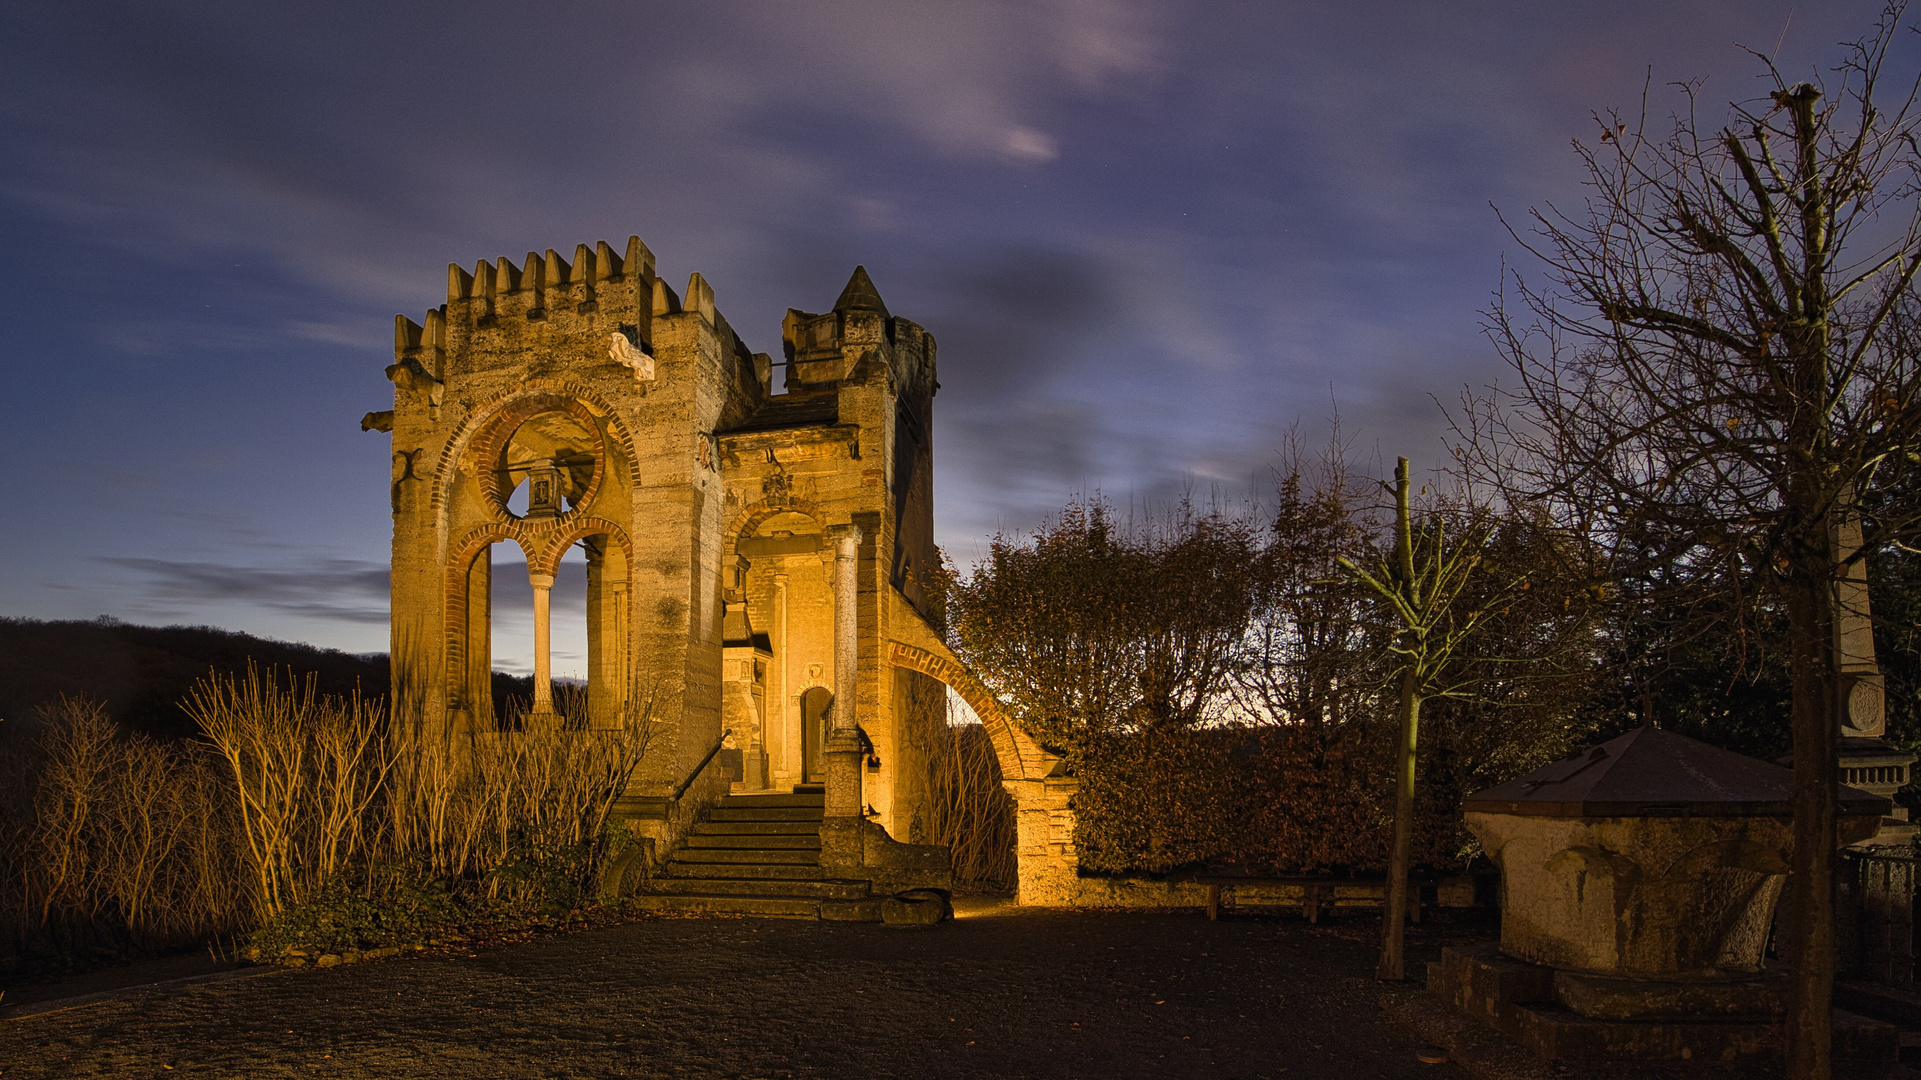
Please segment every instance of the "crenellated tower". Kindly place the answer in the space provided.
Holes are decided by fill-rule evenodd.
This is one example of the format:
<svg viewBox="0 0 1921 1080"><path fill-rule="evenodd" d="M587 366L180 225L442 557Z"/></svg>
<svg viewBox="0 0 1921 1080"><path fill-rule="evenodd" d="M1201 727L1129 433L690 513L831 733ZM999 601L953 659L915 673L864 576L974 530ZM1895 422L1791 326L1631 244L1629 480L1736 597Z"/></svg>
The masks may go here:
<svg viewBox="0 0 1921 1080"><path fill-rule="evenodd" d="M533 597L534 688L530 722L556 721L549 660L555 575L576 546L586 557L587 718L595 726L621 722L644 699L656 726L652 748L625 808L664 841L678 834L692 807L724 790L823 789L840 812L916 839L921 831L927 734L946 717L939 665L951 661L933 628L925 584L939 557L933 545L931 411L936 384L934 339L916 323L891 315L864 268L858 267L829 312L788 311L780 360L747 349L716 306L713 288L696 272L679 295L657 276L654 256L636 236L619 251L604 243L448 268L446 303L418 321L396 318L393 408L362 420L392 437L392 638L396 696L474 737L499 727L490 642L496 599L493 545L514 544L524 556Z"/></svg>

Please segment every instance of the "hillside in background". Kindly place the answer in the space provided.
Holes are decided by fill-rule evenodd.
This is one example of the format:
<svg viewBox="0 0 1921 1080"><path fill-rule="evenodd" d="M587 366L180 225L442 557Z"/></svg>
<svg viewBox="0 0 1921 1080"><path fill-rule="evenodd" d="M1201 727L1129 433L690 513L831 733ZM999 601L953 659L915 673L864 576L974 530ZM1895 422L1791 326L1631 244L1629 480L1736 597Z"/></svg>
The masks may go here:
<svg viewBox="0 0 1921 1080"><path fill-rule="evenodd" d="M213 672L243 674L250 659L265 670L276 669L281 676L314 674L321 694L346 695L357 689L368 696L385 696L389 687L389 664L386 655L364 656L202 626L141 627L110 620L49 622L0 616L0 717L9 726L34 727L36 707L65 695L99 699L125 727L168 740L193 734L194 723L179 706L196 681Z"/></svg>

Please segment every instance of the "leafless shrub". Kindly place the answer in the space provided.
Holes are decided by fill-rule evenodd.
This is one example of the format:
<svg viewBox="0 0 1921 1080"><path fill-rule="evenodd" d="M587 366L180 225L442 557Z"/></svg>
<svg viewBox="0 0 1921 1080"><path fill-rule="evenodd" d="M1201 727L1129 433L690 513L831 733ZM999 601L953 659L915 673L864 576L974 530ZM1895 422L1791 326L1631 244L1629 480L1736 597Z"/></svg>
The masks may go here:
<svg viewBox="0 0 1921 1080"><path fill-rule="evenodd" d="M929 784L927 842L950 847L955 881L967 885L991 888L1010 888L1016 879L1014 810L1011 798L1001 784L1002 773L987 731L980 723L957 722L952 716L935 730L927 748L926 761Z"/></svg>
<svg viewBox="0 0 1921 1080"><path fill-rule="evenodd" d="M208 676L185 704L207 739L166 744L120 731L99 703L68 700L44 711L39 737L31 747L9 747L8 776L36 777L31 795L0 817L0 927L17 957L38 941L67 956L102 943L118 950L212 940L215 956L233 953L235 938L326 891L349 887L371 898L386 888L438 883L459 894L519 901L583 895L607 849L611 811L645 755L652 727L652 692L637 697L611 724L592 725L583 693L557 694L558 716L516 717L515 731L477 736L429 715L416 688L404 684L392 716L379 700L317 696L311 680L283 682L252 669L243 677Z"/></svg>
<svg viewBox="0 0 1921 1080"><path fill-rule="evenodd" d="M244 678L212 675L197 685L185 706L229 769L253 873L257 911L267 919L335 880L367 853L367 810L380 791L391 763L386 742L378 737L384 723L384 706L355 697L344 699L315 695L313 678L282 688L277 678L250 666Z"/></svg>
<svg viewBox="0 0 1921 1080"><path fill-rule="evenodd" d="M105 940L133 948L170 944L244 927L252 914L243 891L232 885L238 866L233 825L222 812L229 799L210 755L190 744L165 744L119 732L98 702L65 699L42 711L31 829L16 833L11 843L22 870L8 913L14 915L16 952L39 929L66 951Z"/></svg>

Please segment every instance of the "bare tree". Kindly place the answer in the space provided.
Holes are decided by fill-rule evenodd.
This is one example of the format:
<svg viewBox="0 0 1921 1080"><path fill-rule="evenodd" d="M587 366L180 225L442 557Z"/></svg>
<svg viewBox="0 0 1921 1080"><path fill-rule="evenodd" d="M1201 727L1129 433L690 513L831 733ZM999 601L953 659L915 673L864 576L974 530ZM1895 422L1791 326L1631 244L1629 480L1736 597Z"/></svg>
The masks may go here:
<svg viewBox="0 0 1921 1080"><path fill-rule="evenodd" d="M1340 564L1379 597L1394 635L1390 648L1398 691L1398 742L1394 762L1396 794L1382 952L1376 977L1390 982L1404 979L1403 945L1410 857L1412 844L1420 707L1427 698L1470 695L1494 661L1473 651L1472 639L1491 613L1506 605L1526 587L1525 575L1504 575L1490 594L1475 596L1473 576L1482 569L1492 525L1470 520L1460 536L1450 537L1440 514L1426 514L1417 527L1411 505L1409 459L1399 458L1395 475L1395 539L1391 555L1371 572L1342 557Z"/></svg>
<svg viewBox="0 0 1921 1080"><path fill-rule="evenodd" d="M1789 629L1795 754L1789 1071L1796 1078L1826 1078L1830 1071L1838 681L1834 648L1837 564L1912 538L1921 519L1913 502L1878 497L1908 487L1921 444L1915 275L1921 264L1921 215L1913 83L1882 107L1884 68L1904 10L1897 2L1823 83L1791 83L1767 57L1755 55L1774 88L1763 100L1732 105L1719 125L1701 121L1699 82L1681 86L1687 107L1659 132L1609 113L1595 143L1576 143L1591 189L1584 210L1536 209L1519 241L1546 264L1545 286L1514 276L1490 315L1490 333L1519 376L1518 387L1475 403L1458 422L1468 469L1514 496L1545 499L1571 528L1594 530L1626 563L1734 567L1784 612ZM1844 518L1872 502L1860 550L1838 553L1834 534Z"/></svg>

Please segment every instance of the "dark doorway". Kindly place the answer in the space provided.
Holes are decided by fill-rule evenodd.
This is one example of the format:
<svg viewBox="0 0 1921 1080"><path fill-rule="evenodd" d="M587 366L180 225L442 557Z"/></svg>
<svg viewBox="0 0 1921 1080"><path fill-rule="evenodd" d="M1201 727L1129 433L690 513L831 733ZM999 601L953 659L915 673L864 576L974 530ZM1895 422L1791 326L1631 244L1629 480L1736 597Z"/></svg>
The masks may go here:
<svg viewBox="0 0 1921 1080"><path fill-rule="evenodd" d="M813 687L804 692L801 698L802 724L802 782L808 784L824 783L822 767L822 750L826 717L832 701L832 693L823 687Z"/></svg>

